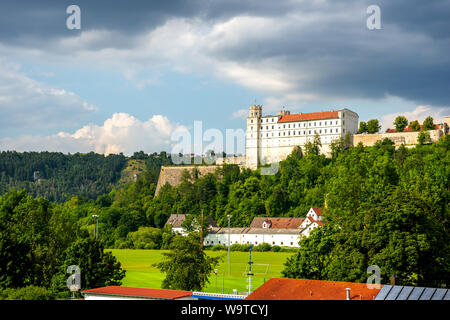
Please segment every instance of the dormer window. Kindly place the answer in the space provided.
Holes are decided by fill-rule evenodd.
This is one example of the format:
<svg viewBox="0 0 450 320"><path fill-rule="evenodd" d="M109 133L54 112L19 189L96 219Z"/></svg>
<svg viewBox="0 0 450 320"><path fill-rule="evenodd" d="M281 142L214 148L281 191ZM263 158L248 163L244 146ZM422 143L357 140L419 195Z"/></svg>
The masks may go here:
<svg viewBox="0 0 450 320"><path fill-rule="evenodd" d="M262 227L263 228L267 229L271 227L271 221L269 220L265 220L264 222L263 220Z"/></svg>

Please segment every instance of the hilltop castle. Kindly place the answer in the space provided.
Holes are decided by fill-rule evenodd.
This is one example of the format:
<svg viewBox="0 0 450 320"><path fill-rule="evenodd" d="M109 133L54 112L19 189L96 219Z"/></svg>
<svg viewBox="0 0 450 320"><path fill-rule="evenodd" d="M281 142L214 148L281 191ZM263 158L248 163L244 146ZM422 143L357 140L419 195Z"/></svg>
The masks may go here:
<svg viewBox="0 0 450 320"><path fill-rule="evenodd" d="M282 110L276 115L272 115L262 116L262 105L252 105L249 109L249 115L247 119L246 138L246 145L245 166L249 168L256 169L259 164L275 163L285 159L292 151L295 146L299 146L303 148L308 141L312 142L316 133L320 136L322 146L321 152L327 155L331 154L330 144L335 140L348 134L354 134L358 132L359 117L357 113L347 109L308 113L291 114L286 110Z"/></svg>

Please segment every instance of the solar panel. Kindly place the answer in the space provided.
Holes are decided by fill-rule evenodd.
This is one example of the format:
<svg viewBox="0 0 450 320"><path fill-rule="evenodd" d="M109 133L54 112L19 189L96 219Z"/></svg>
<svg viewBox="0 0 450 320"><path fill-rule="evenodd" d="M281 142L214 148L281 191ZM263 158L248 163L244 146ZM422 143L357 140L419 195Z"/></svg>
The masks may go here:
<svg viewBox="0 0 450 320"><path fill-rule="evenodd" d="M415 287L409 286L404 286L402 290L398 296L397 296L396 300L407 300L410 294L414 288Z"/></svg>
<svg viewBox="0 0 450 320"><path fill-rule="evenodd" d="M403 286L393 286L389 293L386 297L385 300L396 300L397 297L403 288Z"/></svg>
<svg viewBox="0 0 450 320"><path fill-rule="evenodd" d="M375 298L375 300L384 300L389 293L392 287L391 285L383 285L382 287Z"/></svg>
<svg viewBox="0 0 450 320"><path fill-rule="evenodd" d="M450 300L450 290L447 290L445 297L444 296L443 300Z"/></svg>
<svg viewBox="0 0 450 320"><path fill-rule="evenodd" d="M432 300L443 300L444 297L447 291L447 289L438 288L435 292L431 299Z"/></svg>
<svg viewBox="0 0 450 320"><path fill-rule="evenodd" d="M419 299L420 300L431 300L431 298L436 290L436 288L425 288L424 292L423 293Z"/></svg>
<svg viewBox="0 0 450 320"><path fill-rule="evenodd" d="M421 287L415 287L408 298L408 300L419 300L420 297L425 288Z"/></svg>

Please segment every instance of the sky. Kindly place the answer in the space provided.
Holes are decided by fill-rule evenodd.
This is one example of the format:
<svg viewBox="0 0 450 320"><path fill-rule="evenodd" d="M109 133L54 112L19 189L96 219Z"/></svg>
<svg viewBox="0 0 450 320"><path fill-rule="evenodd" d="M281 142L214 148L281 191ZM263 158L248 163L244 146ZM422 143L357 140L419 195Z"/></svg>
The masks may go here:
<svg viewBox="0 0 450 320"><path fill-rule="evenodd" d="M391 126L396 116L404 115L410 120L422 121L431 114L437 124L450 114L450 0L310 0L267 1L261 0L112 1L64 0L21 1L1 0L0 5L0 150L116 153L173 151L181 132L189 132L191 141L195 141L194 126L200 120L203 136L197 141L205 147L209 133L245 130L248 107L255 103L263 105L263 114L275 114L284 107L292 113L332 110L347 108L359 114L360 121L378 118L384 131ZM73 11L66 12L71 4L80 8L80 29L69 29L66 22L73 22ZM373 12L367 10L370 5L378 5L380 28L370 29L367 24L373 17Z"/></svg>

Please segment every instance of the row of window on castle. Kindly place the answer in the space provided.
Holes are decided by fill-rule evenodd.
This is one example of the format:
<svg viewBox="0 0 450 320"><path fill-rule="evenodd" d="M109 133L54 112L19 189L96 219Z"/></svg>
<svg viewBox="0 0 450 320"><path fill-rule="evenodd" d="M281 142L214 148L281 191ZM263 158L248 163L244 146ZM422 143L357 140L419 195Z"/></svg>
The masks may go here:
<svg viewBox="0 0 450 320"><path fill-rule="evenodd" d="M308 130L308 134L314 134L318 133L320 134L325 133L333 133L333 129L329 129L330 131L328 132L327 129L324 129L323 133L321 129L320 130ZM292 131L292 134L293 136L298 135L302 135L302 131L301 130L299 131ZM339 133L339 129L337 127L335 130L335 133ZM291 135L291 131L288 131L287 134L289 136ZM303 135L306 135L306 131L303 131ZM286 132L283 132L283 136L286 136ZM266 133L266 137L268 137L270 133ZM281 136L281 132L278 132L279 136ZM341 129L343 130L343 133L345 133L345 129ZM263 137L263 135L261 132L260 136ZM274 136L273 132L272 134L272 138ZM253 135L250 136L253 137ZM313 133L311 132L313 131Z"/></svg>
<svg viewBox="0 0 450 320"><path fill-rule="evenodd" d="M320 130L308 130L308 133L309 135L318 133L321 134L323 133L328 134L328 133L331 134L333 133L333 129L329 129L329 133L325 128L322 133L322 129L318 129ZM294 131L287 131L288 134L287 135L290 136L291 136L291 132L293 136L297 135L306 135L306 131L303 131L303 134L301 130L297 131L294 130ZM339 133L339 129L337 127L335 130L335 133ZM286 136L286 133L287 132L283 132L283 136ZM278 132L278 136L281 136L281 132ZM266 133L266 137L269 137L269 133ZM345 129L342 129L342 132L345 133ZM261 132L260 137L263 137L263 135ZM253 138L253 134L251 134L250 137ZM272 136L273 138L274 134L272 131Z"/></svg>

